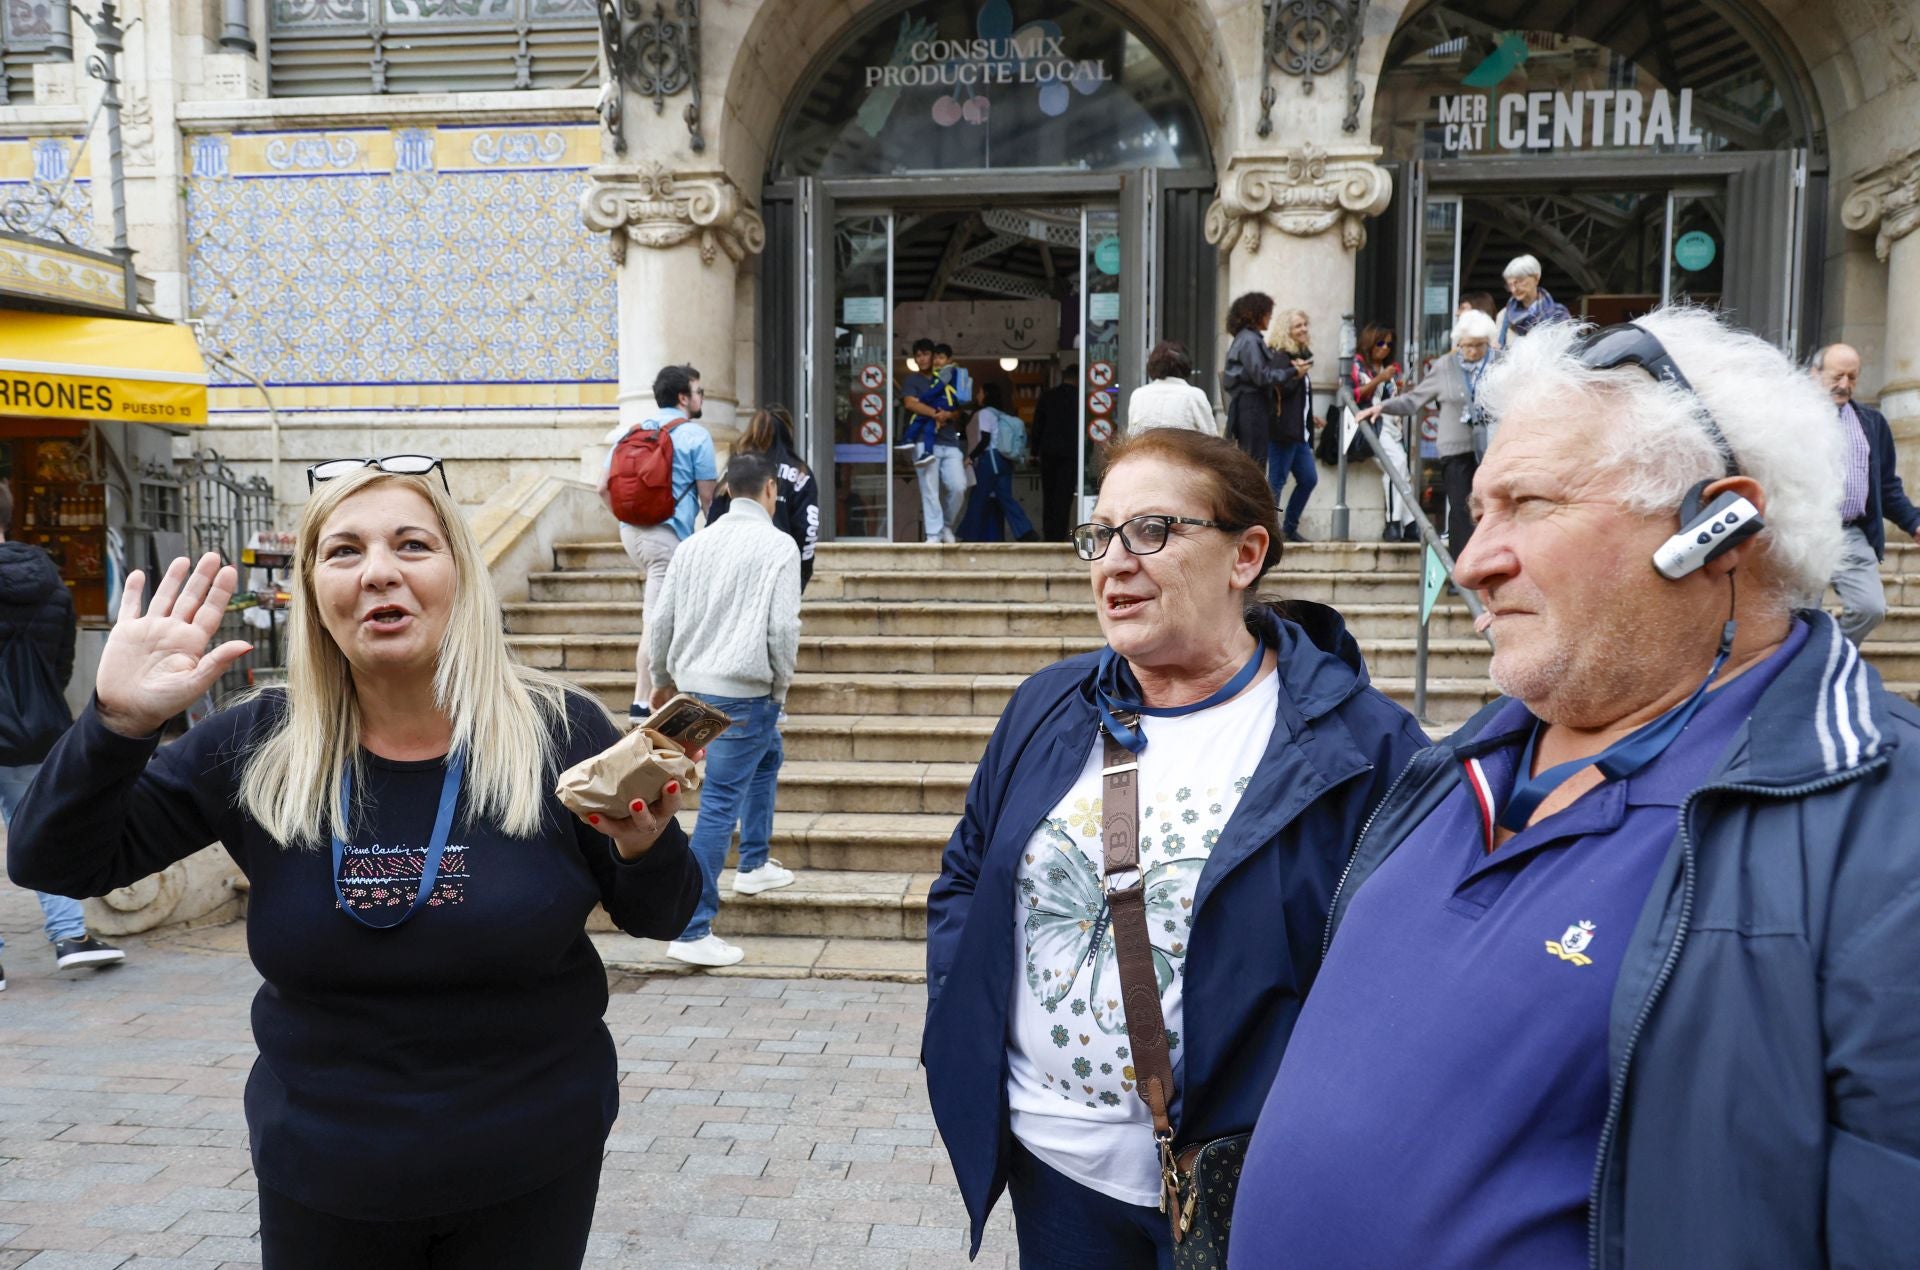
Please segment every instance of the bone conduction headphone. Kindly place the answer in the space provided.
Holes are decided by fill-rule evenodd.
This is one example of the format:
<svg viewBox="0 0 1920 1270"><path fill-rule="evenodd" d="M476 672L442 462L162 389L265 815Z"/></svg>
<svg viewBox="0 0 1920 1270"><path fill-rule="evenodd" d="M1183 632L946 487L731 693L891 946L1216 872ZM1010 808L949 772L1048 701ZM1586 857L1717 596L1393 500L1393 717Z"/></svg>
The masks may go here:
<svg viewBox="0 0 1920 1270"><path fill-rule="evenodd" d="M1712 480L1702 480L1688 490L1678 511L1681 528L1653 553L1653 566L1665 577L1676 580L1693 572L1765 527L1759 511L1747 498L1728 491L1703 506L1705 491ZM1637 366L1659 382L1679 388L1694 400L1709 435L1724 461L1726 477L1741 475L1733 449L1703 400L1656 337L1640 325L1626 324L1607 327L1583 338L1575 354L1582 364L1593 369L1611 369L1625 365Z"/></svg>

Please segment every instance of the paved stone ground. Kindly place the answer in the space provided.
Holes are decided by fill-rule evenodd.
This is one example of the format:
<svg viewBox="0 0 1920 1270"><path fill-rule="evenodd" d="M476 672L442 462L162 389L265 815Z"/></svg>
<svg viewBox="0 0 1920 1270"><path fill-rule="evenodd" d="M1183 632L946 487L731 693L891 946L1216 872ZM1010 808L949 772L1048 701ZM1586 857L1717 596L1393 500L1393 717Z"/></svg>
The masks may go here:
<svg viewBox="0 0 1920 1270"><path fill-rule="evenodd" d="M930 1117L915 1054L925 995L921 985L839 980L616 976L608 1020L622 1060L623 1112L609 1145L588 1265L598 1268L700 1266L956 1267L966 1265L964 1213ZM258 979L245 956L240 926L121 941L130 958L123 968L56 977L32 897L0 881L0 924L10 988L0 995L0 1270L235 1270L258 1264L254 1191L240 1097L254 1055L247 1010ZM1002 1204L976 1266L1012 1266L1011 1223Z"/></svg>

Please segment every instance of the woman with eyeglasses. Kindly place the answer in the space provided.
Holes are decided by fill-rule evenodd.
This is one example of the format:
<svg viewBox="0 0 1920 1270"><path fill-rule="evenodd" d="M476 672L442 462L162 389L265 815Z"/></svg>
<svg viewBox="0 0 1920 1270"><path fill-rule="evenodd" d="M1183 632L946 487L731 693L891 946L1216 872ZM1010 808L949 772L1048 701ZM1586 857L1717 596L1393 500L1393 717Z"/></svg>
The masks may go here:
<svg viewBox="0 0 1920 1270"><path fill-rule="evenodd" d="M245 698L161 749L154 734L249 649L240 641L209 648L237 579L214 555L172 562L143 609L144 575L130 574L97 673L94 700L49 756L12 829L8 865L16 881L73 896L105 895L218 840L249 878L248 945L263 982L252 1006L257 1058L245 1091L266 1270L578 1267L590 1229L605 1139L620 1106L614 1046L603 1020L607 980L584 925L596 904L632 935L672 939L699 900L700 873L675 818L677 791L618 818L575 819L551 793L559 771L614 744L620 734L599 705L556 679L514 663L480 550L430 457L317 464L297 536L286 684Z"/></svg>
<svg viewBox="0 0 1920 1270"><path fill-rule="evenodd" d="M1390 327L1370 322L1362 332L1358 354L1353 360L1350 377L1355 408L1364 412L1393 398L1400 392L1402 367L1394 358L1396 340ZM1411 542L1419 540L1413 509L1398 493L1384 468L1381 475L1386 511L1382 541ZM1406 438L1396 416L1367 415L1378 420L1376 427L1384 452L1384 462L1410 482L1406 454Z"/></svg>
<svg viewBox="0 0 1920 1270"><path fill-rule="evenodd" d="M1113 446L1091 520L1073 531L1107 647L1041 669L1017 689L986 749L928 901L928 1011L922 1051L933 1109L972 1222L975 1249L1000 1189L1010 1189L1023 1267L1170 1265L1172 1230L1159 1208L1161 1165L1154 1114L1164 1114L1174 1151L1250 1130L1318 965L1327 901L1368 814L1424 737L1408 713L1371 686L1356 642L1330 607L1255 598L1283 548L1265 471L1231 442L1184 430L1150 429ZM1157 1110L1145 1103L1135 1039L1147 1031L1123 996L1108 890L1141 884L1174 1090ZM1109 735L1136 763L1138 870L1106 875L1103 825L1124 807L1108 806L1102 778Z"/></svg>

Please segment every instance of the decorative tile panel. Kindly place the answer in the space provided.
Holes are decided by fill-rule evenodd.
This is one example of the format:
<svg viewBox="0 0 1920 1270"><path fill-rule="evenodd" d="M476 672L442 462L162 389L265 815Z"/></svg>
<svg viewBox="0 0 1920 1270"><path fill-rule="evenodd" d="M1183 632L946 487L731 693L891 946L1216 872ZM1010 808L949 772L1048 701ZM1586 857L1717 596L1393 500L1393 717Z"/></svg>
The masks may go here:
<svg viewBox="0 0 1920 1270"><path fill-rule="evenodd" d="M13 203L32 223L20 226L38 237L84 247L95 243L89 160L80 137L0 136L0 208ZM61 205L48 213L50 201L59 193ZM70 172L74 179L66 185Z"/></svg>
<svg viewBox="0 0 1920 1270"><path fill-rule="evenodd" d="M425 410L490 408L603 409L615 399L617 335L615 279L600 238L581 226L577 208L600 143L593 125L544 123L208 134L189 138L188 222L190 306L234 360L275 387L283 409ZM213 407L258 408L237 391L246 382L215 366Z"/></svg>

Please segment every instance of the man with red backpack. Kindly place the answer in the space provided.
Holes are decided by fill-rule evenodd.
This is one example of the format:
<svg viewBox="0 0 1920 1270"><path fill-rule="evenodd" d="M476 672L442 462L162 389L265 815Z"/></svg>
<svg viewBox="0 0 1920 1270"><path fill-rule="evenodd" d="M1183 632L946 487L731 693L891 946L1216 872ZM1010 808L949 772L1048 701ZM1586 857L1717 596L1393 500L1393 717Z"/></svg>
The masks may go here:
<svg viewBox="0 0 1920 1270"><path fill-rule="evenodd" d="M623 547L645 575L641 619L661 593L668 565L680 543L693 534L698 516L706 511L713 497L718 476L714 443L708 431L695 421L701 416L703 393L698 370L688 365L670 365L658 372L653 387L658 409L651 416L617 426L607 437L610 449L600 488L602 499L619 521ZM653 683L644 635L636 650L636 690L628 717L636 722L649 717Z"/></svg>

